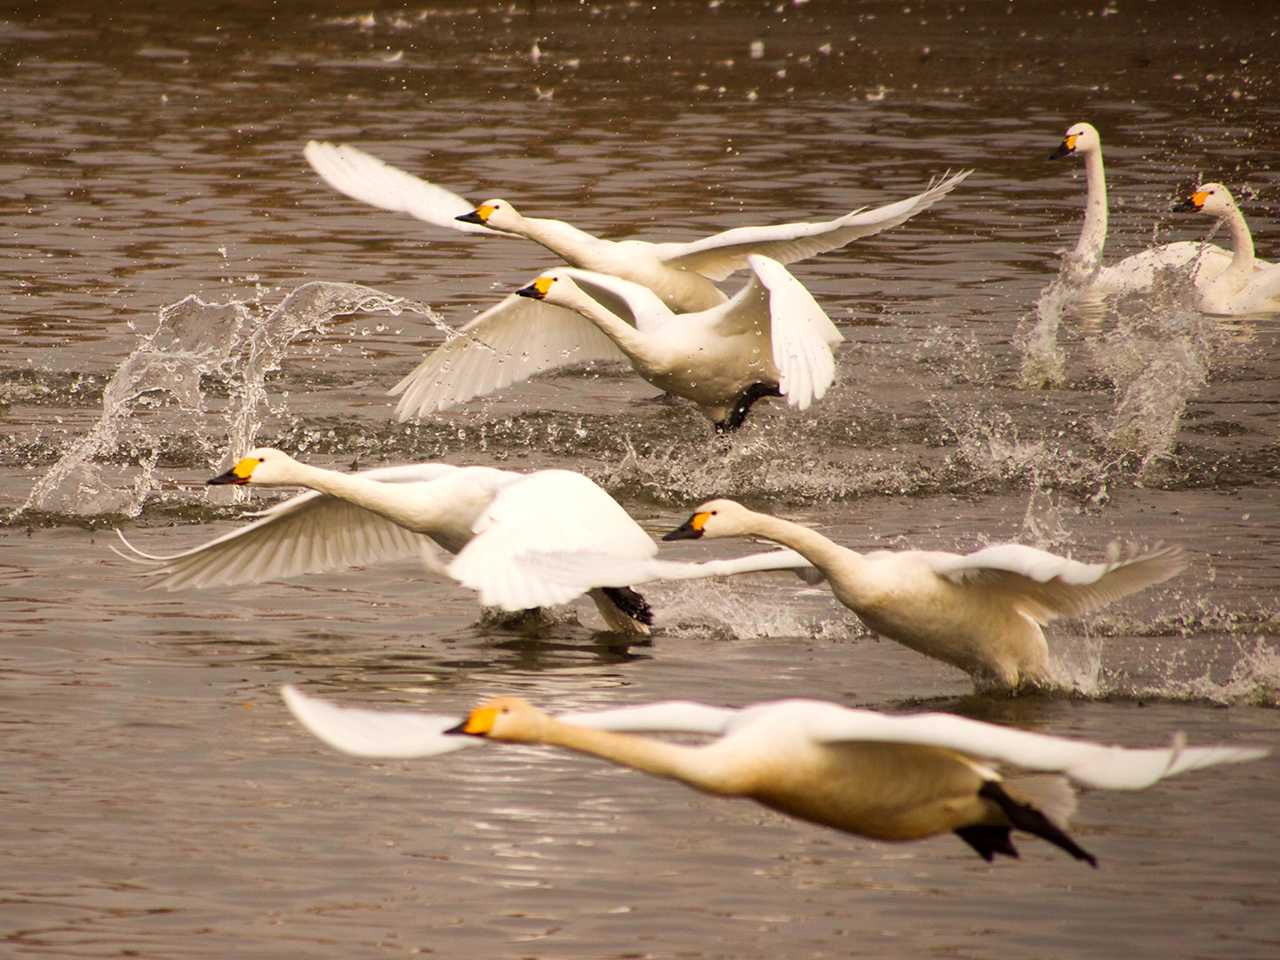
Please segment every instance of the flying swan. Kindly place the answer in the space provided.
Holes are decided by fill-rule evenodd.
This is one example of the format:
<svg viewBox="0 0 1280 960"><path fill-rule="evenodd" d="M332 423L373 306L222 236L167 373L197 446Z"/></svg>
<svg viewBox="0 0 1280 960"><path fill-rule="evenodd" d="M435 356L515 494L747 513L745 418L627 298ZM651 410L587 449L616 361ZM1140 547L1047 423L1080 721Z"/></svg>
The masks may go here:
<svg viewBox="0 0 1280 960"><path fill-rule="evenodd" d="M515 611L562 603L588 592L610 630L648 636L653 615L643 596L625 586L601 585L573 591L558 585L552 599L523 568L527 553L550 548L571 552L585 545L597 550L602 539L622 555L638 559L655 555L658 546L610 495L585 476L563 469L523 474L482 466L462 467L433 463L377 468L352 474L305 465L274 448L260 448L250 451L229 470L207 481L213 485L302 486L311 490L264 510L254 522L184 552L161 557L140 551L116 531L134 558L149 565L156 587L171 590L239 585L410 558L422 558L429 568L479 592L481 603ZM701 576L788 569L812 579L808 563L791 551L773 551L706 564ZM458 556L449 561L438 556L437 546Z"/></svg>
<svg viewBox="0 0 1280 960"><path fill-rule="evenodd" d="M1280 264L1272 264L1255 257L1253 239L1247 223L1228 188L1218 182L1201 185L1173 209L1177 211L1199 212L1212 217L1219 223L1225 221L1230 231L1233 253L1226 269L1201 278L1202 265L1195 275L1199 308L1205 312L1225 315L1280 312Z"/></svg>
<svg viewBox="0 0 1280 960"><path fill-rule="evenodd" d="M693 401L719 432L737 430L757 398L781 395L795 409L804 410L824 395L834 380L835 364L832 347L844 339L805 287L778 262L760 255L750 255L751 279L731 300L695 313L675 314L650 289L618 277L567 267L547 272L466 325L459 336L440 346L390 392L402 395L396 410L400 420L425 415L557 367L590 361L627 361L642 378L670 393Z"/></svg>
<svg viewBox="0 0 1280 960"><path fill-rule="evenodd" d="M1187 565L1180 547L1160 547L1139 555L1090 565L1019 544L992 545L968 555L922 550L855 552L800 524L749 510L734 501L719 499L702 504L683 525L662 538L668 540L748 536L772 540L801 554L828 581L837 599L856 614L873 632L969 673L980 689L1013 690L1023 686L1051 686L1048 648L1041 628L1056 617L1080 615L1179 574ZM696 565L647 557L623 558L587 546L573 556L552 551L524 558L545 582L558 582L566 595L579 594L588 575L595 585L623 582L632 585L654 580L695 576Z"/></svg>
<svg viewBox="0 0 1280 960"><path fill-rule="evenodd" d="M1140 292L1153 286L1158 271L1182 267L1200 258L1199 272L1207 279L1225 270L1232 256L1220 247L1189 241L1170 243L1150 248L1111 265L1102 264L1108 224L1108 204L1100 134L1091 124L1082 122L1070 126L1058 148L1050 154L1050 160L1079 155L1085 162L1087 194L1085 216L1077 244L1066 260L1068 274L1075 276L1087 295L1101 297Z"/></svg>
<svg viewBox="0 0 1280 960"><path fill-rule="evenodd" d="M872 839L902 843L952 831L989 862L998 854L1017 858L1010 832L1016 829L1038 836L1096 867L1096 859L1064 832L1077 803L1070 781L1097 788L1133 791L1149 787L1165 777L1222 763L1244 762L1266 756L1266 749L1232 746L1188 747L1179 733L1170 748L1132 749L1037 734L940 713L894 716L812 700L783 700L731 710L687 702L667 702L551 717L518 698L499 698L472 710L466 718L339 707L286 686L281 691L288 708L304 727L332 748L359 757L408 758L438 755L485 741L560 747L663 778L675 780L711 795L748 798L785 815ZM674 744L637 733L702 734L717 738L698 745ZM995 765L1008 764L1041 774L1002 778Z"/></svg>
<svg viewBox="0 0 1280 960"><path fill-rule="evenodd" d="M650 288L675 312L706 311L728 299L714 284L747 266L748 254L762 254L786 264L833 250L901 224L932 206L962 182L972 170L936 178L923 193L871 210L856 210L832 220L734 228L693 242L612 241L596 237L560 220L523 217L507 200L491 199L477 206L443 188L420 179L350 145L310 141L303 154L317 174L334 189L354 199L387 210L406 213L431 224L463 231L517 235L537 242L573 266L621 277Z"/></svg>

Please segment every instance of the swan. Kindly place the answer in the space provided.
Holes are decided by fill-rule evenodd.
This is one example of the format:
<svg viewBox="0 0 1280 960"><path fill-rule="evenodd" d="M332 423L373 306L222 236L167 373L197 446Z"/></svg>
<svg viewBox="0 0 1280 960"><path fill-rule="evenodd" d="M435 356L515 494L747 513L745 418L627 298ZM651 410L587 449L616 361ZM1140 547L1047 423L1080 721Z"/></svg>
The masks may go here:
<svg viewBox="0 0 1280 960"><path fill-rule="evenodd" d="M901 224L932 206L971 174L968 170L934 179L923 193L870 210L859 209L829 221L732 228L694 242L613 241L599 238L560 220L523 217L508 200L492 199L476 205L443 188L420 179L350 145L310 141L303 154L317 174L333 189L375 207L409 214L433 225L468 231L514 235L534 240L573 266L621 277L651 288L674 312L694 312L712 308L728 299L714 284L747 266L747 255L760 253L786 264L830 251Z"/></svg>
<svg viewBox="0 0 1280 960"><path fill-rule="evenodd" d="M1225 269L1203 278L1198 268L1195 278L1199 308L1205 312L1221 314L1280 313L1280 265L1260 260L1255 257L1253 239L1246 221L1228 188L1219 183L1207 183L1199 187L1174 207L1175 211L1199 212L1226 223L1231 233L1232 259Z"/></svg>
<svg viewBox="0 0 1280 960"><path fill-rule="evenodd" d="M1048 649L1041 627L1059 616L1077 616L1183 572L1187 563L1180 547L1162 547L1126 558L1087 564L1019 544L996 544L967 555L921 550L855 552L802 525L748 509L733 501L720 499L702 504L682 526L664 536L664 540L751 536L772 540L801 554L827 579L837 599L856 613L871 631L969 673L981 688L1012 690L1024 685L1045 685L1050 682ZM631 585L664 577L667 564L651 557L610 558L608 549L585 546L583 555L571 556L550 551L536 558L540 577L558 581L570 593L589 574L596 585L624 581ZM671 568L679 577L682 565Z"/></svg>
<svg viewBox="0 0 1280 960"><path fill-rule="evenodd" d="M1038 836L1096 867L1096 860L1064 832L1077 803L1070 781L1101 789L1139 790L1173 775L1218 764L1251 761L1267 755L1267 749L1239 746L1188 747L1179 733L1169 748L1133 749L1022 731L941 713L890 715L813 700L784 700L731 709L686 702L666 702L551 717L518 698L497 698L478 707L464 717L340 707L285 685L281 693L291 713L310 733L338 751L361 757L410 758L438 755L484 741L560 747L687 785L711 795L748 798L780 813L863 837L900 843L953 831L988 862L997 854L1018 857L1010 835L1015 828ZM702 734L717 738L702 744L674 744L637 733ZM1041 774L1004 779L994 766L1004 763Z"/></svg>
<svg viewBox="0 0 1280 960"><path fill-rule="evenodd" d="M391 390L401 395L396 414L402 420L432 412L556 367L593 360L627 361L642 378L666 391L693 401L719 432L737 430L758 398L783 395L789 405L803 411L824 395L834 380L835 362L831 347L844 339L805 287L778 262L756 254L748 257L752 278L731 300L699 312L676 315L649 289L618 277L567 267L547 272L462 328L464 334L443 344Z"/></svg>
<svg viewBox="0 0 1280 960"><path fill-rule="evenodd" d="M653 614L643 596L627 587L593 586L574 592L559 585L553 596L538 590L541 580L524 570L522 558L534 548L571 551L586 544L597 550L601 538L626 557L652 556L658 546L610 495L584 475L562 469L523 474L489 467L428 463L377 468L352 474L306 465L271 447L251 450L230 469L206 482L212 485L301 486L311 490L262 511L254 522L187 551L161 557L140 551L116 531L132 557L150 566L155 586L170 590L237 585L421 556L428 567L477 591L483 604L513 611L566 602L587 592L611 630L648 636ZM807 562L791 551L773 551L707 564L701 576L788 569L811 578ZM432 544L457 555L450 563L441 559Z"/></svg>
<svg viewBox="0 0 1280 960"><path fill-rule="evenodd" d="M1069 275L1076 277L1086 294L1099 297L1138 292L1153 286L1158 271L1182 267L1200 258L1200 271L1211 277L1225 269L1230 260L1230 254L1221 248L1190 241L1181 241L1150 248L1112 265L1102 265L1108 222L1108 204L1100 134L1092 124L1083 122L1072 125L1067 131L1061 144L1050 155L1050 160L1079 155L1085 162L1087 193L1085 216L1080 236L1073 250L1066 258L1065 267Z"/></svg>

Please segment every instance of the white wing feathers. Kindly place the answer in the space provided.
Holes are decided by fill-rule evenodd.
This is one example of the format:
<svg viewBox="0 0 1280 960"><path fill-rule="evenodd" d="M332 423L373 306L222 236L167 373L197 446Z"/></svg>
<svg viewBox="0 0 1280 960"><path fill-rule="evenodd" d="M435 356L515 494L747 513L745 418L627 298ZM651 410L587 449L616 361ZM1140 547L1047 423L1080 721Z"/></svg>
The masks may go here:
<svg viewBox="0 0 1280 960"><path fill-rule="evenodd" d="M969 176L972 170L935 179L924 193L868 211L857 210L836 219L824 222L808 222L734 228L691 243L660 243L654 245L654 252L670 266L693 271L718 282L745 266L749 254L761 254L787 264L839 248L857 239L875 234L898 225L929 208Z"/></svg>
<svg viewBox="0 0 1280 960"><path fill-rule="evenodd" d="M835 379L835 362L832 347L844 339L806 288L777 261L753 254L748 261L754 277L768 289L768 310L773 358L780 375L780 388L790 406L803 411L825 394Z"/></svg>
<svg viewBox="0 0 1280 960"><path fill-rule="evenodd" d="M626 356L591 321L570 310L512 294L462 327L461 336L450 339L431 353L389 392L401 396L396 408L397 418L402 421L436 412L559 367L594 362L626 362Z"/></svg>
<svg viewBox="0 0 1280 960"><path fill-rule="evenodd" d="M1079 616L1152 585L1163 582L1182 572L1188 563L1183 550L1176 546L1162 546L1145 553L1104 563L1087 564L1023 545L1001 543L962 557L950 554L927 554L928 559L936 573L960 584L971 582L990 588L1004 589L1041 607L1034 614L1044 622L1058 616Z"/></svg>
<svg viewBox="0 0 1280 960"><path fill-rule="evenodd" d="M427 223L463 232L511 235L482 225L457 221L456 217L473 211L476 206L464 198L444 188L420 179L350 145L311 141L304 147L304 156L317 174L332 188L356 200L390 211L407 213Z"/></svg>
<svg viewBox="0 0 1280 960"><path fill-rule="evenodd" d="M412 758L439 755L481 743L474 737L444 734L445 730L457 725L462 718L403 711L379 711L338 706L304 694L292 686L285 686L280 690L284 701L297 720L320 740L338 751L359 757L382 758Z"/></svg>
<svg viewBox="0 0 1280 960"><path fill-rule="evenodd" d="M569 552L592 549L631 558L652 557L658 546L610 495L585 476L570 471L548 470L537 472L502 489L474 525L476 535L450 564L449 574L465 586L479 591L481 603L511 611L568 602L592 587L566 578L547 577L537 566L522 559L528 554L551 549Z"/></svg>
<svg viewBox="0 0 1280 960"><path fill-rule="evenodd" d="M811 737L822 742L868 741L922 744L950 748L971 756L1007 763L1027 770L1062 773L1082 784L1104 789L1141 790L1168 776L1221 763L1243 762L1267 755L1267 749L1229 746L1186 747L1179 735L1170 748L1134 749L1073 740L1023 731L939 713L904 716L890 716L868 711L845 709L834 704L810 701L762 705L764 709L793 708L805 713L804 725ZM751 719L747 711L742 711L742 723Z"/></svg>
<svg viewBox="0 0 1280 960"><path fill-rule="evenodd" d="M128 559L155 564L148 574L157 578L150 586L169 590L239 585L420 556L422 549L431 547L432 540L341 499L312 491L291 498L256 515L259 519L204 544L176 554L163 556L146 553L133 546L118 530L117 534L134 556L115 551ZM419 464L366 470L360 475L390 483L431 482L459 469L446 464Z"/></svg>

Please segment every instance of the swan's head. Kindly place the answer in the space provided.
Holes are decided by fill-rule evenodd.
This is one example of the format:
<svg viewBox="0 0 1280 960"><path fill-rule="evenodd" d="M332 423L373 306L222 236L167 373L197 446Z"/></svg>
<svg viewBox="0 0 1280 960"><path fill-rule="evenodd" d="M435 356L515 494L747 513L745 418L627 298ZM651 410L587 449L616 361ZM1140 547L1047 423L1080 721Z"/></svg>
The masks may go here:
<svg viewBox="0 0 1280 960"><path fill-rule="evenodd" d="M298 463L280 450L265 447L252 450L243 457L229 470L208 480L206 485L296 485L297 481L292 473Z"/></svg>
<svg viewBox="0 0 1280 960"><path fill-rule="evenodd" d="M1072 125L1066 132L1062 142L1057 149L1050 154L1049 159L1058 159L1072 155L1088 153L1100 148L1100 136L1096 128L1086 122L1082 122Z"/></svg>
<svg viewBox="0 0 1280 960"><path fill-rule="evenodd" d="M572 293L577 287L570 278L558 271L549 271L539 276L531 283L517 290L516 295L563 305L568 305Z"/></svg>
<svg viewBox="0 0 1280 960"><path fill-rule="evenodd" d="M482 225L497 229L510 229L517 226L521 216L508 201L498 198L485 201L476 207L472 212L458 216L454 219L463 222Z"/></svg>
<svg viewBox="0 0 1280 960"><path fill-rule="evenodd" d="M1192 193L1174 206L1173 211L1190 212L1197 212L1216 217L1226 216L1236 205L1231 193L1222 183L1208 183L1200 186Z"/></svg>
<svg viewBox="0 0 1280 960"><path fill-rule="evenodd" d="M748 532L749 519L753 514L737 502L725 499L717 499L705 503L698 507L686 522L676 529L663 536L664 541L735 536Z"/></svg>
<svg viewBox="0 0 1280 960"><path fill-rule="evenodd" d="M473 709L462 723L445 731L446 734L465 735L511 742L535 742L539 740L543 723L548 719L546 715L522 699L514 697L502 697L487 702Z"/></svg>

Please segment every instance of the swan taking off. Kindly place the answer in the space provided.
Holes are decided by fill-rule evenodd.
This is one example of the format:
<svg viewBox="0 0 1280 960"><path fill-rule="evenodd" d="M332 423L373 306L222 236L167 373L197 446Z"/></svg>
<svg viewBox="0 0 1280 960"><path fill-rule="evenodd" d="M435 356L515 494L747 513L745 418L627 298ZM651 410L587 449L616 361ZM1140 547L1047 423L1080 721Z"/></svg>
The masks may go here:
<svg viewBox="0 0 1280 960"><path fill-rule="evenodd" d="M1253 239L1246 221L1228 188L1219 183L1209 183L1201 186L1172 209L1176 211L1198 212L1214 218L1219 223L1225 221L1231 234L1232 258L1225 269L1202 278L1199 268L1195 276L1199 309L1206 312L1226 315L1280 312L1280 266L1255 258Z"/></svg>
<svg viewBox="0 0 1280 960"><path fill-rule="evenodd" d="M1170 748L1130 749L1027 732L940 713L894 716L812 700L785 700L730 710L686 702L668 702L551 717L516 697L493 700L471 711L467 718L339 707L286 686L281 692L294 717L314 735L336 750L360 757L401 758L433 756L485 741L560 747L685 784L711 795L747 798L789 816L871 839L903 842L953 831L989 862L996 854L1018 857L1010 835L1015 829L1041 837L1075 857L1096 866L1096 860L1064 832L1077 803L1070 781L1101 789L1139 790L1169 776L1218 764L1248 761L1266 756L1266 749L1232 746L1187 747L1179 734ZM717 738L700 745L674 744L638 733L702 734ZM1009 764L1041 775L1003 778L994 765Z"/></svg>
<svg viewBox="0 0 1280 960"><path fill-rule="evenodd" d="M560 220L523 217L507 200L491 199L477 206L447 190L398 169L350 145L310 141L303 154L317 174L338 192L379 208L406 213L433 225L468 231L504 233L534 240L573 266L621 277L650 288L675 312L706 310L728 299L714 284L746 266L749 254L763 254L785 264L827 252L901 224L932 206L971 174L969 170L935 179L923 193L870 210L856 210L832 220L734 228L693 242L614 241L598 238Z"/></svg>
<svg viewBox="0 0 1280 960"><path fill-rule="evenodd" d="M551 270L469 323L459 336L441 345L391 391L402 396L396 408L400 420L433 412L557 367L594 360L627 361L643 379L668 392L692 400L720 431L738 429L757 398L780 395L795 409L804 410L824 395L834 380L835 364L832 347L844 339L805 287L778 262L764 256L750 255L751 279L731 300L699 312L675 315L650 289L618 277L571 268Z"/></svg>
<svg viewBox="0 0 1280 960"><path fill-rule="evenodd" d="M525 570L525 556L532 550L598 548L602 539L625 557L653 557L657 545L609 494L584 475L564 470L543 470L528 475L481 466L462 467L433 463L378 468L351 474L304 465L278 450L258 447L208 484L300 486L311 490L269 508L248 525L181 553L161 557L142 552L119 535L136 559L151 566L156 586L169 590L237 585L419 557L431 568L479 592L481 603L514 611L570 601L587 592L611 630L648 636L653 614L642 596L629 588L604 585L570 591L561 582L541 590L542 579ZM781 569L807 570L809 564L791 551L774 551L705 565L705 577ZM451 562L438 557L437 546L457 555Z"/></svg>
<svg viewBox="0 0 1280 960"><path fill-rule="evenodd" d="M1067 257L1066 269L1086 296L1101 297L1139 292L1152 287L1158 271L1182 267L1200 257L1200 271L1214 276L1228 265L1231 255L1221 248L1188 241L1177 242L1153 247L1108 266L1102 264L1108 225L1108 202L1100 134L1090 123L1073 124L1067 131L1059 147L1049 155L1050 160L1079 155L1085 162L1087 194L1085 216L1080 236L1074 249Z"/></svg>
<svg viewBox="0 0 1280 960"><path fill-rule="evenodd" d="M1181 573L1187 564L1180 547L1162 547L1123 559L1087 564L1019 544L995 544L968 555L921 550L854 552L799 524L750 510L733 501L721 499L702 504L683 525L665 536L664 540L749 536L770 539L803 555L827 580L838 600L856 613L871 631L968 672L980 687L1001 689L1050 684L1048 648L1041 627L1059 616L1078 616ZM663 562L643 557L639 562L620 559L611 569L606 557L595 558L589 571L599 584L612 582L608 575L635 575L634 584L663 577ZM573 557L543 557L542 575L560 579L568 586L586 576Z"/></svg>

